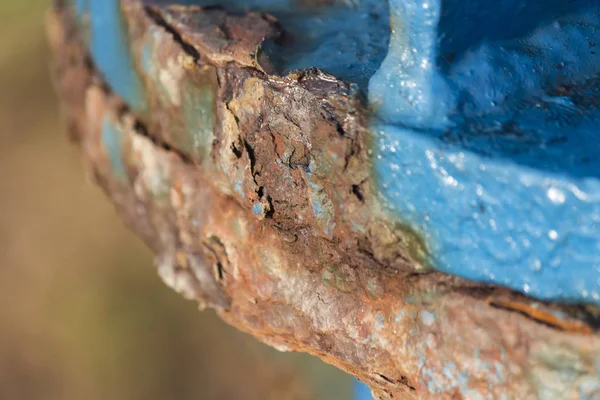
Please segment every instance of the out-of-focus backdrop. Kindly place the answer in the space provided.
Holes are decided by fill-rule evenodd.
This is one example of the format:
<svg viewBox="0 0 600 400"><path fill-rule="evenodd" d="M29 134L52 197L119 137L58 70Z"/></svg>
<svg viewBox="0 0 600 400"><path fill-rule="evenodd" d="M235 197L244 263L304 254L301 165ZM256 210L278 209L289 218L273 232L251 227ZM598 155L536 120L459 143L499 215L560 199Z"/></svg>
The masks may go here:
<svg viewBox="0 0 600 400"><path fill-rule="evenodd" d="M174 294L160 282L151 264L151 256L143 244L123 227L101 192L85 176L77 148L69 143L60 124L59 112L49 77L44 21L48 0L0 0L0 399L120 400L255 399L351 399L352 380L348 376L310 356L278 353L225 325L211 312L198 312L195 305Z"/></svg>

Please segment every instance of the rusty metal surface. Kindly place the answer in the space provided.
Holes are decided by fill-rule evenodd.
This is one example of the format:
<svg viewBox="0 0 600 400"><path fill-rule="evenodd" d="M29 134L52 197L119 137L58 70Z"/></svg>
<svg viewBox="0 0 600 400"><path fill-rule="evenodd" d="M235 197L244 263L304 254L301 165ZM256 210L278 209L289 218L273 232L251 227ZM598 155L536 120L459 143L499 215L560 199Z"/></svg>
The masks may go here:
<svg viewBox="0 0 600 400"><path fill-rule="evenodd" d="M123 5L130 49L142 79L148 107L144 112L134 112L106 86L90 59L71 8L55 6L48 23L55 58L54 74L72 136L79 141L88 169L113 202L122 218L155 251L157 271L167 284L186 297L217 310L225 321L281 350L309 352L359 377L382 399L503 398L592 398L600 395L600 346L591 309L549 305L503 290L462 280L429 270L427 249L418 235L386 216L372 190L368 134L362 100L353 87L315 69L283 77L268 75L254 56L261 40L281 29L273 18L257 14L230 16L220 9L148 8L132 0Z"/></svg>

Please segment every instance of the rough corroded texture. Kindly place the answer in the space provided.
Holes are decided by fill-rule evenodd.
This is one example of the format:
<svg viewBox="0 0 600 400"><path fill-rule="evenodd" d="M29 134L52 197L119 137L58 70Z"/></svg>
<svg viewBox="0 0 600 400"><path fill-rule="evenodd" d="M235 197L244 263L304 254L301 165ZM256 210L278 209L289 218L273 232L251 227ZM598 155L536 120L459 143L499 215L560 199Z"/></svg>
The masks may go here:
<svg viewBox="0 0 600 400"><path fill-rule="evenodd" d="M165 282L186 297L216 309L224 320L281 350L309 352L351 373L371 386L381 399L454 398L554 398L571 399L600 396L600 344L591 310L538 303L513 293L429 271L427 248L415 233L385 216L373 194L362 98L353 87L317 70L306 70L284 77L268 75L268 60L256 61L257 47L265 37L277 37L282 29L272 17L260 14L229 16L220 9L145 8L136 1L126 1L123 9L127 30L126 39L143 86L144 106L138 111L126 106L102 80L75 25L72 9L57 7L49 18L56 81L72 136L79 141L91 173L106 192L125 221L156 252L156 268Z"/></svg>

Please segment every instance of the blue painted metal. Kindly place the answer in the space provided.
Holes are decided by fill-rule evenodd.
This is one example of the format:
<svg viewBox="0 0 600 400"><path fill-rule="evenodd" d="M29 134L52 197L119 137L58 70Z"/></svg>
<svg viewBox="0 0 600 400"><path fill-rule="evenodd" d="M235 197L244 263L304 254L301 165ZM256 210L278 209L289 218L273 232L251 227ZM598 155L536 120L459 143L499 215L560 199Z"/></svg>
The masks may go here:
<svg viewBox="0 0 600 400"><path fill-rule="evenodd" d="M76 10L79 14L87 12L89 17L90 52L96 65L111 88L117 94L135 111L139 113L145 112L147 108L147 101L142 82L128 45L128 34L122 14L119 0L76 0Z"/></svg>
<svg viewBox="0 0 600 400"><path fill-rule="evenodd" d="M355 380L355 395L354 399L357 400L373 400L373 395L372 397L371 391L369 387L363 383L357 380Z"/></svg>
<svg viewBox="0 0 600 400"><path fill-rule="evenodd" d="M569 302L600 304L600 170L597 155L600 149L600 55L595 49L600 37L600 5L595 1L539 1L461 2L456 1L392 0L392 25L401 27L392 36L389 55L370 83L370 99L378 118L372 123L377 139L375 166L381 190L391 210L425 237L436 269L477 281L502 285L539 298Z"/></svg>

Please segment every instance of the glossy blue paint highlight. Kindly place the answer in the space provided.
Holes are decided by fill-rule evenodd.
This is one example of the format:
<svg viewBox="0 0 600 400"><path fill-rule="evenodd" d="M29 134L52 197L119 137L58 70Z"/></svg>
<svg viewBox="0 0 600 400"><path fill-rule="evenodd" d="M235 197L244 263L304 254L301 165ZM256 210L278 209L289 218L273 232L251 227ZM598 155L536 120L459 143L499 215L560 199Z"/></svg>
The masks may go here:
<svg viewBox="0 0 600 400"><path fill-rule="evenodd" d="M440 75L435 63L439 38L437 34L437 23L442 13L442 5L439 0L390 0L391 15L390 20L392 32L388 53L380 68L371 79L369 83L369 101L377 116L389 123L399 123L415 126L425 126L435 128L444 128L447 124L447 109L452 98L452 92L447 83Z"/></svg>
<svg viewBox="0 0 600 400"><path fill-rule="evenodd" d="M600 134L600 56L595 46L600 42L600 5L595 1L520 1L390 0L393 32L388 56L370 82L369 98L376 115L372 126L377 139L374 165L382 195L389 208L423 235L437 269L472 280L506 286L538 298L578 303L600 303Z"/></svg>
<svg viewBox="0 0 600 400"><path fill-rule="evenodd" d="M363 383L357 380L355 380L355 394L354 399L357 400L373 400L373 395L372 397L371 391L369 387Z"/></svg>
<svg viewBox="0 0 600 400"><path fill-rule="evenodd" d="M90 51L95 64L110 87L116 93L135 111L141 113L146 111L147 103L141 79L130 51L127 38L128 34L121 12L119 0L88 0L90 40Z"/></svg>
<svg viewBox="0 0 600 400"><path fill-rule="evenodd" d="M387 122L429 129L444 129L502 108L503 112L510 114L511 102L565 84L580 83L597 74L600 56L595 49L599 21L597 0L501 0L497 1L473 0L390 0L392 35L388 54L380 69L372 78L369 85L369 96L379 118Z"/></svg>

